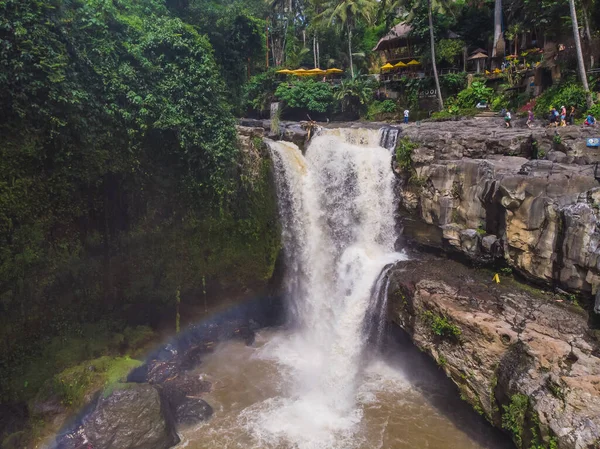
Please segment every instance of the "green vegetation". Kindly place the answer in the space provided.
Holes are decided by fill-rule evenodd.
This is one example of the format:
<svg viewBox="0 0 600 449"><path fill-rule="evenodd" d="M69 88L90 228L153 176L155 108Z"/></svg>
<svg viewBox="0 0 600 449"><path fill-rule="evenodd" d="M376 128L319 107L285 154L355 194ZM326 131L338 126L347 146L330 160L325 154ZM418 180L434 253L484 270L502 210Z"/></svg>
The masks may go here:
<svg viewBox="0 0 600 449"><path fill-rule="evenodd" d="M287 107L292 108L305 109L312 112L318 112L323 113L331 111L334 97L333 90L330 84L318 82L312 79L295 81L288 83L283 83L278 86L275 93L276 98L283 101Z"/></svg>
<svg viewBox="0 0 600 449"><path fill-rule="evenodd" d="M579 113L586 110L586 97L585 92L581 86L573 82L568 82L550 88L536 98L534 113L539 117L545 117L549 115L549 112L552 107L559 109L564 105L568 109L573 105Z"/></svg>
<svg viewBox="0 0 600 449"><path fill-rule="evenodd" d="M512 435L517 447L522 448L524 428L525 424L526 416L529 406L529 398L522 394L516 394L512 396L509 404L503 406L502 424L503 428L509 431Z"/></svg>
<svg viewBox="0 0 600 449"><path fill-rule="evenodd" d="M450 322L447 317L435 313L431 311L424 311L421 316L425 323L429 326L432 333L437 336L454 340L458 339L462 333L461 329L456 325Z"/></svg>
<svg viewBox="0 0 600 449"><path fill-rule="evenodd" d="M398 112L398 106L394 101L390 100L386 100L382 101L374 101L369 104L366 114L366 119L371 120L380 120L385 117L389 115L394 115Z"/></svg>
<svg viewBox="0 0 600 449"><path fill-rule="evenodd" d="M407 137L402 137L404 138L398 139L395 154L396 158L396 162L400 168L404 171L409 171L412 167L412 161L411 157L413 152L419 145L411 140Z"/></svg>
<svg viewBox="0 0 600 449"><path fill-rule="evenodd" d="M22 400L31 397L41 384L35 373L47 379L66 368L109 352L106 341L123 333L129 317L155 324L165 312L175 317L175 290L181 287L181 301L189 301L200 288L203 277L213 286L251 286L270 278L279 246L275 202L268 159L253 160L238 149L233 118L211 44L194 27L171 14L161 0L123 1L77 0L69 1L8 0L0 3L0 38L2 42L0 88L0 334L4 343L0 351L0 400ZM107 336L87 333L87 326L106 321ZM73 351L72 344L83 339L87 348ZM58 359L43 365L52 353ZM67 350L74 352L72 357L62 357Z"/></svg>
<svg viewBox="0 0 600 449"><path fill-rule="evenodd" d="M459 92L456 99L457 106L462 109L470 108L474 108L478 102L489 102L491 99L494 92L492 88L486 87L485 83L480 81L474 81L470 87Z"/></svg>

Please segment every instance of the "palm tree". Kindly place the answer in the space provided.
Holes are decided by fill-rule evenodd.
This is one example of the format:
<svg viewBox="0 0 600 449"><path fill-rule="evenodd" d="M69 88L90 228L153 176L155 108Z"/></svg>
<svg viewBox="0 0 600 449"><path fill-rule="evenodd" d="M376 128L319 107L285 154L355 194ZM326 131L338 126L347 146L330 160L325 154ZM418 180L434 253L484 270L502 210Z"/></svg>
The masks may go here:
<svg viewBox="0 0 600 449"><path fill-rule="evenodd" d="M589 89L583 56L581 46L576 10L574 0L569 0L571 18L572 22L577 57L579 73L584 90L586 93L586 101L588 109L592 107L593 103L592 97Z"/></svg>
<svg viewBox="0 0 600 449"><path fill-rule="evenodd" d="M354 74L352 48L352 32L356 24L357 19L361 18L370 24L374 19L378 2L377 0L331 0L326 3L326 8L320 17L329 18L329 24L338 22L346 29L348 37L348 47L351 75L354 79Z"/></svg>

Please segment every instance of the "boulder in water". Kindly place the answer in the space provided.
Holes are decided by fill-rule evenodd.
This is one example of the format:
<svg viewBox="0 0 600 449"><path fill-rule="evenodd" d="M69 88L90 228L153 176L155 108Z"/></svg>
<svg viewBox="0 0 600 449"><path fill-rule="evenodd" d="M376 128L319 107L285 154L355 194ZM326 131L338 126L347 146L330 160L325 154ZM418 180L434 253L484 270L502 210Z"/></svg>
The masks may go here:
<svg viewBox="0 0 600 449"><path fill-rule="evenodd" d="M200 394L210 391L211 387L211 383L202 379L199 375L194 375L185 373L175 378L168 380L161 385L161 389L162 397L174 413L177 424L190 425L208 419L213 413L212 407L199 397Z"/></svg>
<svg viewBox="0 0 600 449"><path fill-rule="evenodd" d="M212 416L213 410L211 406L203 400L197 397L191 397L187 396L175 407L174 411L176 422L181 425L192 425L202 421L206 420Z"/></svg>
<svg viewBox="0 0 600 449"><path fill-rule="evenodd" d="M107 397L101 397L94 411L84 419L83 427L87 439L94 449L167 449L177 444L179 440L168 414L162 405L159 393L153 386L145 384L127 384L114 391Z"/></svg>

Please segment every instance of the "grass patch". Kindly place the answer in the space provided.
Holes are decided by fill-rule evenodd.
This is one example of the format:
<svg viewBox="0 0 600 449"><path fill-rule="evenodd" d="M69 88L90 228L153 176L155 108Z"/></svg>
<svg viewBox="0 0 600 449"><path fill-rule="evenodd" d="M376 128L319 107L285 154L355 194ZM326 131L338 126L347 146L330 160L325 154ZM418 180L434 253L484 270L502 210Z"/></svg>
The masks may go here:
<svg viewBox="0 0 600 449"><path fill-rule="evenodd" d="M51 392L56 395L65 406L78 406L82 405L87 394L95 390L102 388L109 392L118 384L124 383L129 372L144 362L126 357L114 357L104 356L97 359L91 360L65 370L54 377L51 382Z"/></svg>
<svg viewBox="0 0 600 449"><path fill-rule="evenodd" d="M462 333L461 329L457 326L449 321L447 317L435 313L431 311L423 312L422 317L425 322L430 328L431 332L435 335L444 338L457 340Z"/></svg>

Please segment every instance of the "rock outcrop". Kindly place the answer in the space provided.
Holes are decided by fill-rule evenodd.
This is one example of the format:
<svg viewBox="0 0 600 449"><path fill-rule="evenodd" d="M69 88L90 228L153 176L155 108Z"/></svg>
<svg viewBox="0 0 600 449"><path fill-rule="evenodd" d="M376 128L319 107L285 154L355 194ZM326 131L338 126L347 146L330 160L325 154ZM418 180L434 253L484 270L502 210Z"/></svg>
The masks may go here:
<svg viewBox="0 0 600 449"><path fill-rule="evenodd" d="M101 397L94 411L86 417L83 423L83 429L93 449L166 449L178 443L179 439L163 405L158 391L152 386L145 384L126 384L121 388L117 389L105 398Z"/></svg>
<svg viewBox="0 0 600 449"><path fill-rule="evenodd" d="M598 335L587 329L585 312L567 304L559 297L534 291L527 291L510 279L503 277L500 284L492 283L492 273L468 268L454 261L428 256L424 259L401 262L390 272L389 297L393 320L409 334L416 346L433 357L461 391L461 396L493 424L509 433L519 448L598 449L600 442L600 355Z"/></svg>
<svg viewBox="0 0 600 449"><path fill-rule="evenodd" d="M406 234L421 244L460 253L475 261L505 260L507 264L532 280L556 285L568 290L596 294L600 285L600 184L596 178L594 162L600 160L600 150L586 147L586 138L594 135L594 131L578 127L522 129L501 129L491 120L415 125L405 129L404 134L419 146L410 155L411 168L402 174L404 181L400 191ZM537 155L541 160L530 160Z"/></svg>

